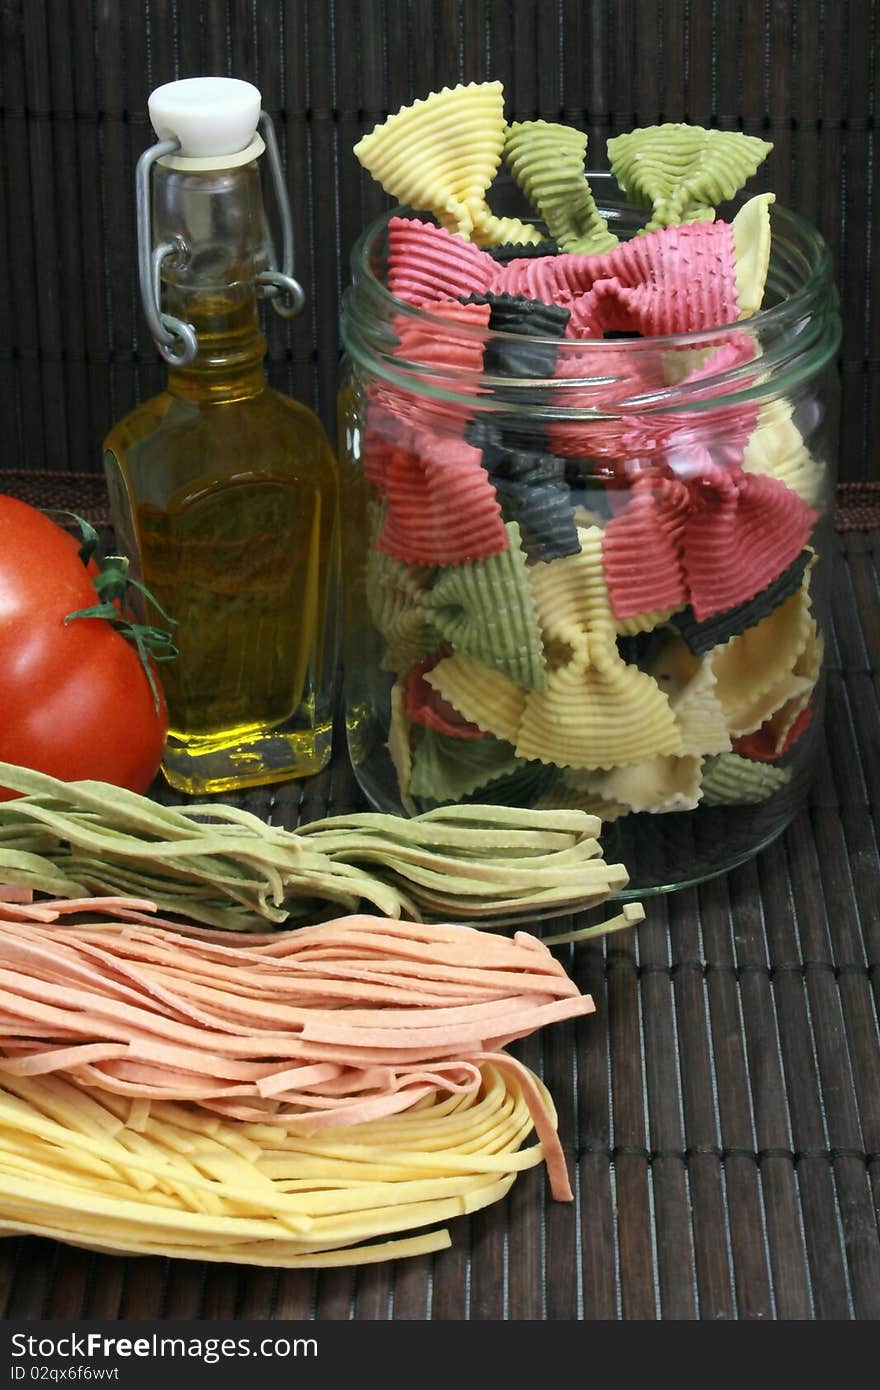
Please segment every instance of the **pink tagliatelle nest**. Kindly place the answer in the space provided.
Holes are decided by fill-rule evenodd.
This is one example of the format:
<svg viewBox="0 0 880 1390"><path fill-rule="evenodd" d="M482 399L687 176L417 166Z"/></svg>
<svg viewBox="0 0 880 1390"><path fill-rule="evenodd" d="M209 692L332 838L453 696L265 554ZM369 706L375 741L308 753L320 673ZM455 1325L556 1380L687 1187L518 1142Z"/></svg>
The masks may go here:
<svg viewBox="0 0 880 1390"><path fill-rule="evenodd" d="M31 904L0 902L0 1074L21 1077L62 1074L75 1083L147 1103L153 1100L189 1101L228 1118L281 1125L304 1132L382 1118L408 1109L433 1092L477 1091L482 1061L513 1070L529 1104L555 1196L571 1197L566 1168L553 1117L526 1069L499 1049L545 1024L590 1013L595 1009L540 940L521 931L511 938L457 926L434 926L360 915L254 938L154 920L148 903L124 899ZM65 925L63 917L109 913L110 920Z"/></svg>

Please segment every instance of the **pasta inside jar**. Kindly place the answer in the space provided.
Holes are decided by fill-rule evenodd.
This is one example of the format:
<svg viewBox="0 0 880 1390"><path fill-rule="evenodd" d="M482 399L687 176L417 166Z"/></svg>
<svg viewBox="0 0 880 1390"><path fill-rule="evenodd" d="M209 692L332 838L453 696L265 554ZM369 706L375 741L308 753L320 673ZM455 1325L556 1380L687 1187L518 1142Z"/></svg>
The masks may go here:
<svg viewBox="0 0 880 1390"><path fill-rule="evenodd" d="M343 478L346 721L355 776L374 807L406 814L463 801L591 810L603 819L605 852L628 865L630 897L699 881L747 859L782 831L806 799L821 726L831 499L834 480L839 320L829 256L817 232L762 194L732 218L656 227L657 210L630 204L610 175L590 174L592 228L610 228L615 245L587 254L560 252L512 185L498 185L492 205L536 233L507 248L479 246L422 213L399 207L368 228L355 248L341 324L347 359L338 404ZM754 274L761 274L760 308L739 318L736 298L755 294Z"/></svg>

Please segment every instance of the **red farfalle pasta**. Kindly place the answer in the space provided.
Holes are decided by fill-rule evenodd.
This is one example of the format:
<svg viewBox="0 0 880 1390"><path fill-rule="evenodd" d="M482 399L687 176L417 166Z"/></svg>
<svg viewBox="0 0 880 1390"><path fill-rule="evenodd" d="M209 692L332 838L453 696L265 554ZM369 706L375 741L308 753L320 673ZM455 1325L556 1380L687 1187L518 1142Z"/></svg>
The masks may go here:
<svg viewBox="0 0 880 1390"><path fill-rule="evenodd" d="M813 705L808 703L801 711L780 741L775 715L773 716L752 733L737 738L732 741L732 749L741 756L754 761L771 762L780 760L806 731L812 721Z"/></svg>
<svg viewBox="0 0 880 1390"><path fill-rule="evenodd" d="M377 548L409 564L450 565L498 553L508 548L508 539L495 491L481 462L481 452L463 440L432 436L428 431L416 432L414 442L419 452L397 448L392 450L384 475L385 519L376 543Z"/></svg>
<svg viewBox="0 0 880 1390"><path fill-rule="evenodd" d="M687 486L677 479L646 476L633 482L626 505L620 513L609 521L603 534L603 563L610 601L615 617L619 619L683 606L687 599L681 552L690 499Z"/></svg>
<svg viewBox="0 0 880 1390"><path fill-rule="evenodd" d="M799 557L819 516L798 495L775 478L707 465L701 474L688 482L691 502L682 537L682 563L689 602L698 621L743 603L766 587Z"/></svg>
<svg viewBox="0 0 880 1390"><path fill-rule="evenodd" d="M496 267L495 261L478 247L443 228L414 218L392 217L388 225L388 260L387 287L394 296L415 306L427 305L438 300L474 293L482 293L489 289Z"/></svg>
<svg viewBox="0 0 880 1390"><path fill-rule="evenodd" d="M449 649L433 653L415 665L407 675L404 689L405 711L410 722L419 724L451 737L467 741L483 738L485 734L477 725L467 720L425 679L426 673L430 671L445 657L449 655Z"/></svg>
<svg viewBox="0 0 880 1390"><path fill-rule="evenodd" d="M600 255L562 254L554 257L517 260L496 267L489 286L492 291L522 295L569 307L571 314L566 334L592 337L607 332L636 332L643 335L672 334L733 323L739 316L733 225L718 221L666 227L624 243Z"/></svg>

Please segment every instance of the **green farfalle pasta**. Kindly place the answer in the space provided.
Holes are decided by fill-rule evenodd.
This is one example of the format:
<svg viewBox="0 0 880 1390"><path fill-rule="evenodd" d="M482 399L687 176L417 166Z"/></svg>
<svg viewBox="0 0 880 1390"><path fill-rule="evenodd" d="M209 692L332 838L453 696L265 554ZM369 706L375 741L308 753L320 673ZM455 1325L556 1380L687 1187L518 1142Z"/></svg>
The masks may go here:
<svg viewBox="0 0 880 1390"><path fill-rule="evenodd" d="M433 587L423 598L432 625L456 650L507 676L516 683L534 690L543 690L546 680L541 633L518 526L514 521L505 526L509 543L507 550L475 561L449 567L439 572Z"/></svg>
<svg viewBox="0 0 880 1390"><path fill-rule="evenodd" d="M725 131L680 123L666 123L637 129L610 139L607 146L611 169L622 190L638 203L652 209L646 231L678 223L713 219L718 204L731 198L755 172L772 149L772 143L734 131Z"/></svg>
<svg viewBox="0 0 880 1390"><path fill-rule="evenodd" d="M597 206L584 173L587 135L571 127L542 120L513 122L507 129L503 155L518 185L541 216L551 236L563 251L590 254L607 251L618 244L618 239L609 229Z"/></svg>
<svg viewBox="0 0 880 1390"><path fill-rule="evenodd" d="M791 768L776 766L772 764L752 761L732 752L727 752L705 760L702 777L702 800L707 805L730 804L756 804L769 798L786 785L792 774Z"/></svg>
<svg viewBox="0 0 880 1390"><path fill-rule="evenodd" d="M500 778L508 775L524 765L525 760L517 757L511 745L490 735L474 740L456 739L428 727L412 729L412 766L410 794L426 806L458 801Z"/></svg>
<svg viewBox="0 0 880 1390"><path fill-rule="evenodd" d="M428 567L409 565L371 546L368 554L366 568L366 593L368 610L375 626L385 639L387 650L384 664L396 671L408 669L435 648L440 640L439 634L431 622L425 604L432 572Z"/></svg>

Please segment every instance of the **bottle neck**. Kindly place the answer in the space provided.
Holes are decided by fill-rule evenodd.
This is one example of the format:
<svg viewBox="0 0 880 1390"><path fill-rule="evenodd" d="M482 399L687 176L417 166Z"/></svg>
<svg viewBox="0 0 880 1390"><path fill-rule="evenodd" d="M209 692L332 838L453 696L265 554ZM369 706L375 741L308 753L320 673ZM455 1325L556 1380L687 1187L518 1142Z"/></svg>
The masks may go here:
<svg viewBox="0 0 880 1390"><path fill-rule="evenodd" d="M169 290L167 297L169 312L192 325L197 336L198 350L194 361L185 367L168 367L168 390L173 395L199 403L226 402L255 395L266 389L265 364L266 340L260 329L254 285L240 282L232 285Z"/></svg>
<svg viewBox="0 0 880 1390"><path fill-rule="evenodd" d="M185 367L169 367L168 388L173 395L198 402L224 402L255 395L265 389L264 357L267 346L259 324L256 276L272 261L256 161L230 170L180 171L158 165L153 188L153 218L155 242L182 244L184 251L164 257L161 269L163 310L194 327L198 346L196 357Z"/></svg>

